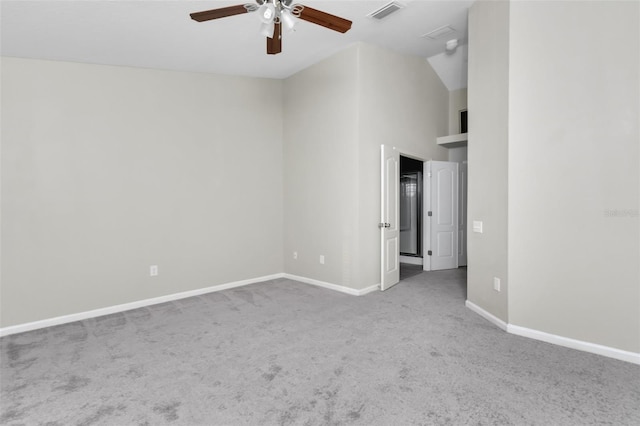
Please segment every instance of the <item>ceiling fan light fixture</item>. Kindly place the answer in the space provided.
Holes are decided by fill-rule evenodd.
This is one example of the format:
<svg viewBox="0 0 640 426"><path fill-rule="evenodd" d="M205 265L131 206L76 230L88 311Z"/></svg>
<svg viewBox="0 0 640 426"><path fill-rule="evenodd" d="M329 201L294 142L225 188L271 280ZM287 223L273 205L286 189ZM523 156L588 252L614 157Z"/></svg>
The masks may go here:
<svg viewBox="0 0 640 426"><path fill-rule="evenodd" d="M267 23L273 22L276 14L274 5L271 3L265 3L258 10L260 18L261 21L266 24Z"/></svg>
<svg viewBox="0 0 640 426"><path fill-rule="evenodd" d="M337 32L344 33L351 29L352 21L315 9L298 4L293 4L293 0L255 0L255 3L249 3L190 13L190 18L198 22L203 22L258 11L258 18L261 23L260 32L267 37L266 46L267 54L274 55L282 52L282 39L283 27L291 32L297 22L297 18L326 28Z"/></svg>
<svg viewBox="0 0 640 426"><path fill-rule="evenodd" d="M282 10L281 15L281 20L282 22L289 31L293 30L296 23L296 21L293 15L290 11L285 9L286 10Z"/></svg>
<svg viewBox="0 0 640 426"><path fill-rule="evenodd" d="M274 21L267 23L262 22L260 29L260 33L266 37L272 38L274 34L275 26Z"/></svg>

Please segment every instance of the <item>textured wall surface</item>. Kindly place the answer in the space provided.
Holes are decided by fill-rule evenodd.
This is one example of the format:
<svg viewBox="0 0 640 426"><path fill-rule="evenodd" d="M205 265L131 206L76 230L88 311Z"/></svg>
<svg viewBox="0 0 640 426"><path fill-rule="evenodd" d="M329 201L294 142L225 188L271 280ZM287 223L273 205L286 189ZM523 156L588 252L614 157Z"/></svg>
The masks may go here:
<svg viewBox="0 0 640 426"><path fill-rule="evenodd" d="M633 352L640 352L640 219L638 214L640 194L640 84L640 3L634 2L513 2L511 12L509 159L509 319L513 324ZM567 35L561 23L572 21L571 29L582 35L578 38Z"/></svg>
<svg viewBox="0 0 640 426"><path fill-rule="evenodd" d="M469 70L468 103L469 116L468 161L468 299L504 321L508 321L507 297L509 286L507 271L508 209L508 125L509 111L508 97L509 69L509 3L502 1L482 1L474 3L469 12ZM483 221L483 233L474 233L472 229L473 221ZM501 292L493 290L493 277L501 279Z"/></svg>
<svg viewBox="0 0 640 426"><path fill-rule="evenodd" d="M2 327L282 272L282 85L280 81L17 59L2 58ZM148 266L159 265L159 276L150 278Z"/></svg>

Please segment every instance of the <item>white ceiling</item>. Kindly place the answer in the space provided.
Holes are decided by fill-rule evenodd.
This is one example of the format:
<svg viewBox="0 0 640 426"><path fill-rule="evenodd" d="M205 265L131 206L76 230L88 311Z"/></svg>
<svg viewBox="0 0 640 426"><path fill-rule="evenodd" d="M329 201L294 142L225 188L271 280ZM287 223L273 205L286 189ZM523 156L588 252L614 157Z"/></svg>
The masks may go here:
<svg viewBox="0 0 640 426"><path fill-rule="evenodd" d="M250 2L255 0L202 0L194 1L139 0L135 1L109 0L57 1L1 0L1 54L6 56L161 69L216 73L274 78L285 78L357 42L364 42L427 58L444 53L446 40L457 38L465 44L467 36L467 11L473 0L402 0L405 8L380 21L369 18L367 14L386 4L388 0L331 1L299 0L303 4L353 21L352 29L343 34L300 20L293 33L283 33L283 53L276 55L266 55L266 40L259 32L258 14L249 13L201 23L191 20L188 13ZM445 25L449 25L457 31L434 41L420 36ZM450 72L461 72L448 60ZM466 66L465 60L458 60L460 66Z"/></svg>

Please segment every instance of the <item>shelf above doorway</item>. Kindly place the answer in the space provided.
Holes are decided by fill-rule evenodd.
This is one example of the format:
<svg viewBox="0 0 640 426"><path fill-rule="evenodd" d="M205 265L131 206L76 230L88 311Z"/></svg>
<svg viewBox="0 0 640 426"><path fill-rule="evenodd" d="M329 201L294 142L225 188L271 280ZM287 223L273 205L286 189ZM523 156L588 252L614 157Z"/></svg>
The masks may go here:
<svg viewBox="0 0 640 426"><path fill-rule="evenodd" d="M462 133L460 134L450 135L448 136L438 137L436 141L438 145L448 148L454 148L467 146L468 137L468 133Z"/></svg>

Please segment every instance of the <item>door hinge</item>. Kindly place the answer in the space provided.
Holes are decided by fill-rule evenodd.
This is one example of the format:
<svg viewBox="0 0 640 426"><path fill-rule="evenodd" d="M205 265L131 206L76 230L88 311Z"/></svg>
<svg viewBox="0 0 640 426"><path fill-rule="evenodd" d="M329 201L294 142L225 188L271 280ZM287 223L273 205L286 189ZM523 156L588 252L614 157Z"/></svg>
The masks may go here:
<svg viewBox="0 0 640 426"><path fill-rule="evenodd" d="M391 224L390 223L386 223L382 222L383 223L379 223L378 226L380 228L390 228L391 226Z"/></svg>
<svg viewBox="0 0 640 426"><path fill-rule="evenodd" d="M428 250L427 254L429 255L427 256L432 256L432 251L430 250Z"/></svg>
<svg viewBox="0 0 640 426"><path fill-rule="evenodd" d="M432 211L428 211L427 214L430 218L432 215Z"/></svg>

